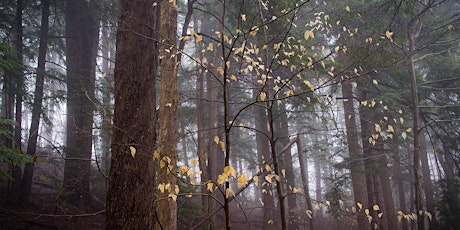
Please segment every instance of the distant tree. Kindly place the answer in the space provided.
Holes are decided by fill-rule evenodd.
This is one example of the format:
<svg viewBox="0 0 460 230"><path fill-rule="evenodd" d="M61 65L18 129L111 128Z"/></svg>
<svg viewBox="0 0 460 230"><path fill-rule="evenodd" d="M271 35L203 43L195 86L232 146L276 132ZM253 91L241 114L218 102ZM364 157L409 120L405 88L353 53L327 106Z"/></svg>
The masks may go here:
<svg viewBox="0 0 460 230"><path fill-rule="evenodd" d="M89 182L92 155L93 131L93 113L95 108L94 101L96 56L98 50L99 28L99 21L92 1L72 0L67 0L65 8L66 59L67 73L67 92L66 137L65 152L66 156L64 172L64 181L65 197L68 202L84 210L91 204Z"/></svg>

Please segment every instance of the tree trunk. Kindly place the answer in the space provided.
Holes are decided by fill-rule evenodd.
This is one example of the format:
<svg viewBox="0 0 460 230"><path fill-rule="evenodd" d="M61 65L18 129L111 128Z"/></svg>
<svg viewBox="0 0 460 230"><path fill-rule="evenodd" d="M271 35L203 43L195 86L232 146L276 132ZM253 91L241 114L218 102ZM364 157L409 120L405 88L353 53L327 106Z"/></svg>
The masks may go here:
<svg viewBox="0 0 460 230"><path fill-rule="evenodd" d="M177 108L179 99L177 81L177 49L176 45L177 17L176 6L175 1L161 1L159 5L160 10L159 35L160 45L159 47L161 60L160 63L160 102L159 125L159 142L160 166L157 176L158 186L165 185L166 188L169 183L171 189L165 189L164 193L161 189L157 194L156 213L158 220L155 226L156 229L171 230L177 230L177 207L176 198L178 194L176 182L177 150L176 146L177 132ZM162 160L166 166L162 168Z"/></svg>
<svg viewBox="0 0 460 230"><path fill-rule="evenodd" d="M92 136L94 103L96 55L97 55L99 32L99 23L93 10L90 3L83 1L67 0L65 9L66 35L67 90L67 118L66 125L67 131L65 151L66 155L64 174L64 183L65 197L68 202L85 211L91 203L90 200L89 180L90 176L92 152Z"/></svg>
<svg viewBox="0 0 460 230"><path fill-rule="evenodd" d="M14 121L15 121L14 130L14 137L12 146L18 153L22 153L22 109L24 89L23 45L23 0L17 0L15 20L13 28L13 50L12 54L13 54L18 67L11 72L13 78L11 83L14 84L14 92L11 92L11 98L15 108ZM11 190L9 192L8 196L10 202L16 204L19 200L19 195L21 191L21 182L22 172L21 165L13 165L11 168L11 174L13 178ZM14 96L16 101L14 103Z"/></svg>
<svg viewBox="0 0 460 230"><path fill-rule="evenodd" d="M421 182L421 172L420 149L420 134L419 125L420 119L419 102L417 80L415 69L414 55L416 51L415 43L416 37L418 37L419 30L421 29L421 23L418 18L409 24L407 36L409 41L409 47L407 60L408 62L408 71L410 76L411 84L412 99L413 107L412 105L413 119L413 127L412 127L414 134L413 149L413 164L414 176L415 198L415 206L416 210L415 213L419 213L419 211L423 211L422 187ZM424 214L418 215L417 222L417 226L418 230L424 230Z"/></svg>
<svg viewBox="0 0 460 230"><path fill-rule="evenodd" d="M264 172L259 178L264 178L270 173L265 170L265 165L269 163L271 158L270 152L269 133L267 125L268 123L267 117L266 110L263 106L265 104L260 104L254 107L254 119L256 134L256 143L258 155L258 159L261 159L262 164L261 168ZM263 209L263 225L262 229L274 229L274 226L269 221L274 221L274 205L273 188L271 183L265 183L261 181L261 185ZM255 87L253 90L253 97L256 98L258 97L258 91Z"/></svg>
<svg viewBox="0 0 460 230"><path fill-rule="evenodd" d="M354 105L352 87L351 82L347 80L342 82L342 92L344 99L343 105L344 107L344 113L347 135L347 139L350 161L349 165L351 173L353 192L355 204L354 206L358 209L357 216L358 229L363 230L368 228L368 221L363 211L359 207L358 203L362 205L362 207L368 207L367 191L366 186L364 166L362 161L363 156L359 144L358 134L356 122L356 115Z"/></svg>
<svg viewBox="0 0 460 230"><path fill-rule="evenodd" d="M430 222L430 227L432 228L435 226L436 222L436 215L434 205L434 198L433 185L431 180L431 176L429 164L428 159L428 152L426 140L424 136L422 135L420 139L421 151L421 162L423 178L423 190L425 194L425 200L428 213L429 211L432 215L432 218Z"/></svg>
<svg viewBox="0 0 460 230"><path fill-rule="evenodd" d="M296 194L291 192L293 191L289 188L295 188L294 174L291 149L289 148L283 155L283 167L285 174L286 185L285 188L287 191L287 203L288 225L288 229L298 229L299 227L297 220L297 213ZM279 114L277 122L278 128L278 134L277 138L279 142L281 148L285 146L290 142L290 138L288 120L288 116L287 118L285 103L277 105ZM283 178L282 173L279 178ZM279 149L276 151L279 152Z"/></svg>
<svg viewBox="0 0 460 230"><path fill-rule="evenodd" d="M27 154L31 156L35 156L36 152L40 121L42 110L43 99L46 70L45 66L46 64L47 45L49 22L49 16L50 12L49 7L50 5L49 0L42 0L42 13L40 33L40 38L37 73L35 85L34 98L34 103L32 109L32 113L31 124L29 132L29 137L27 147ZM20 198L21 203L25 204L29 203L29 199L34 171L34 162L25 165Z"/></svg>
<svg viewBox="0 0 460 230"><path fill-rule="evenodd" d="M311 212L308 220L309 224L309 230L314 230L313 208L309 191L309 186L308 167L308 163L304 156L302 149L301 141L300 139L300 135L297 135L297 142L296 140L298 159L299 157L300 168L303 187L305 197L307 205L307 212L309 211Z"/></svg>
<svg viewBox="0 0 460 230"><path fill-rule="evenodd" d="M112 153L110 176L107 198L107 229L153 229L155 224L155 180L154 163L152 156L155 148L156 136L156 95L155 84L158 59L158 51L155 41L159 9L152 6L153 1L129 0L121 0L120 5L119 27L117 34L117 51L114 76L115 82L115 100L113 134L111 147Z"/></svg>
<svg viewBox="0 0 460 230"><path fill-rule="evenodd" d="M403 176L403 172L401 168L401 164L402 158L398 150L398 146L394 144L393 148L394 158L393 164L394 176L395 183L397 187L399 202L399 209L402 213L406 214L408 213L406 205L406 201L405 194ZM409 230L409 227L408 222L402 219L401 223L402 225L402 230Z"/></svg>

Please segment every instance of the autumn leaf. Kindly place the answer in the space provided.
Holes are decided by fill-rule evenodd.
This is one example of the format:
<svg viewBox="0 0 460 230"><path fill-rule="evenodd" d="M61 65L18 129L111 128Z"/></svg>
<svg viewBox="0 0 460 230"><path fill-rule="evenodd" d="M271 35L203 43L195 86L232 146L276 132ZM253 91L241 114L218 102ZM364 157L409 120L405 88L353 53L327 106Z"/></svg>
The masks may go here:
<svg viewBox="0 0 460 230"><path fill-rule="evenodd" d="M265 101L266 97L266 93L264 92L260 92L259 96L261 101Z"/></svg>
<svg viewBox="0 0 460 230"><path fill-rule="evenodd" d="M350 12L350 8L347 4L345 7L345 8L346 11Z"/></svg>
<svg viewBox="0 0 460 230"><path fill-rule="evenodd" d="M312 219L312 211L310 210L306 210L306 213L309 218Z"/></svg>
<svg viewBox="0 0 460 230"><path fill-rule="evenodd" d="M220 139L218 138L220 137L216 136L214 138L214 142L217 144L219 144Z"/></svg>
<svg viewBox="0 0 460 230"><path fill-rule="evenodd" d="M238 178L237 182L237 186L240 188L246 186L248 183L248 178L247 174L243 174Z"/></svg>
<svg viewBox="0 0 460 230"><path fill-rule="evenodd" d="M130 153L133 158L135 157L136 152L136 148L132 146L129 146L130 150Z"/></svg>
<svg viewBox="0 0 460 230"><path fill-rule="evenodd" d="M316 90L315 89L313 85L307 80L304 80L304 84L312 91Z"/></svg>
<svg viewBox="0 0 460 230"><path fill-rule="evenodd" d="M373 210L376 211L380 210L379 206L376 204L374 205L373 206Z"/></svg>
<svg viewBox="0 0 460 230"><path fill-rule="evenodd" d="M304 39L307 40L310 38L312 38L313 40L314 36L314 32L311 30L306 30L304 34Z"/></svg>
<svg viewBox="0 0 460 230"><path fill-rule="evenodd" d="M389 39L390 39L391 42L393 42L393 37L392 39L393 34L394 33L390 31L386 31L385 34L385 36Z"/></svg>
<svg viewBox="0 0 460 230"><path fill-rule="evenodd" d="M215 185L211 182L210 182L208 183L207 184L207 190L211 192L212 194L213 190L213 185Z"/></svg>

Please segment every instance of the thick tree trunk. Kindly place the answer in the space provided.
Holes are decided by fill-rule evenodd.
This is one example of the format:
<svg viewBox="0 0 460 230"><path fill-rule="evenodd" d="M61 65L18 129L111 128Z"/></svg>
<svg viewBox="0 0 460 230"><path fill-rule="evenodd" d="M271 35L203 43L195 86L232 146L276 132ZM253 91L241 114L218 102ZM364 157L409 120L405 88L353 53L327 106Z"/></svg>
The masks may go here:
<svg viewBox="0 0 460 230"><path fill-rule="evenodd" d="M99 32L99 23L89 3L84 1L67 0L65 9L66 33L66 53L67 75L67 118L66 125L67 131L65 151L66 155L64 174L64 183L65 197L67 201L83 210L88 209L90 204L90 194L89 183L92 153L92 136L94 103L95 77L96 55L97 55Z"/></svg>
<svg viewBox="0 0 460 230"><path fill-rule="evenodd" d="M112 154L109 187L107 197L107 229L153 229L155 224L155 182L154 161L152 157L155 148L156 136L156 95L155 84L158 59L158 50L155 44L155 38L157 30L158 9L151 5L153 1L131 0L121 0L120 5L121 11L117 36L117 51L115 67L115 101L113 133L111 148Z"/></svg>
<svg viewBox="0 0 460 230"><path fill-rule="evenodd" d="M157 192L156 213L158 220L155 225L155 229L172 230L177 230L177 207L176 198L178 194L176 182L177 150L176 146L177 132L177 108L179 100L177 81L177 49L176 45L177 17L176 6L175 1L163 1L159 3L160 9L160 19L159 34L160 45L159 47L161 60L160 63L160 102L159 125L159 141L160 167L157 174L157 183L159 187L162 185L170 185L171 189ZM161 166L164 161L165 167Z"/></svg>
<svg viewBox="0 0 460 230"><path fill-rule="evenodd" d="M344 114L347 133L347 139L350 161L349 165L351 173L353 193L355 204L354 206L358 209L357 218L358 229L363 230L368 228L368 221L363 211L359 207L358 203L362 205L362 207L368 207L368 201L363 160L363 156L359 144L358 134L356 122L356 115L354 105L352 87L351 82L347 80L342 82L342 92L344 99L343 106L344 104Z"/></svg>
<svg viewBox="0 0 460 230"><path fill-rule="evenodd" d="M50 5L49 0L42 0L42 13L40 33L40 40L38 58L38 64L34 95L34 103L32 109L32 113L31 124L29 132L29 137L27 147L27 154L34 157L36 153L40 119L42 112L42 106L44 90L44 86L46 71L45 67L46 61L48 31L49 25L49 16L50 12L49 7ZM34 170L34 162L25 165L20 198L20 202L23 204L28 204L30 195Z"/></svg>

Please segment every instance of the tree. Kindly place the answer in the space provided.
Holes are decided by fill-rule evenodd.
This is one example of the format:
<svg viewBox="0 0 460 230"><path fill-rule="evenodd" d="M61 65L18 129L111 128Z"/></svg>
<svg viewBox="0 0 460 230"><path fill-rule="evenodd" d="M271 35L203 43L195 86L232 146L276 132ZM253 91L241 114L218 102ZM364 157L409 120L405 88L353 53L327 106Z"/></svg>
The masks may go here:
<svg viewBox="0 0 460 230"><path fill-rule="evenodd" d="M177 229L177 206L176 199L179 192L178 184L176 186L177 151L176 147L177 131L177 107L179 102L177 76L177 69L178 65L177 58L176 36L177 26L177 14L175 1L161 1L159 4L160 17L159 18L159 53L161 58L160 65L160 101L159 124L159 146L158 146L160 157L160 167L157 173L157 183L159 189L156 204L156 215L158 219L155 225L155 229L168 229L173 230Z"/></svg>
<svg viewBox="0 0 460 230"><path fill-rule="evenodd" d="M154 219L155 215L155 176L153 156L156 139L156 100L155 79L158 66L158 49L155 41L158 32L159 14L159 8L151 5L155 1L123 0L120 4L119 27L117 33L117 53L115 61L114 79L115 93L114 91L115 103L113 127L112 131L113 135L111 145L112 155L106 206L107 214L107 229L153 229L155 225Z"/></svg>
<svg viewBox="0 0 460 230"><path fill-rule="evenodd" d="M32 109L32 115L27 146L27 154L31 156L35 156L37 148L37 141L39 132L40 120L42 109L46 68L45 69L46 63L47 46L49 22L50 6L49 0L44 0L42 3L42 14L40 32L40 44L39 48L37 72L34 94L34 103ZM20 196L21 203L29 203L29 199L30 195L34 170L34 163L29 163L25 165Z"/></svg>
<svg viewBox="0 0 460 230"><path fill-rule="evenodd" d="M99 22L92 6L92 2L70 0L66 2L65 14L66 30L66 54L67 76L67 117L66 125L67 131L65 152L66 156L64 175L64 188L66 192L66 201L85 211L91 203L89 181L92 153L93 112L95 108L94 102L96 58L98 46L99 30Z"/></svg>

